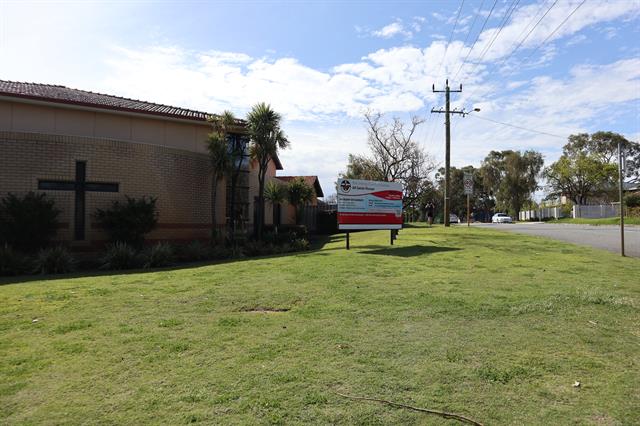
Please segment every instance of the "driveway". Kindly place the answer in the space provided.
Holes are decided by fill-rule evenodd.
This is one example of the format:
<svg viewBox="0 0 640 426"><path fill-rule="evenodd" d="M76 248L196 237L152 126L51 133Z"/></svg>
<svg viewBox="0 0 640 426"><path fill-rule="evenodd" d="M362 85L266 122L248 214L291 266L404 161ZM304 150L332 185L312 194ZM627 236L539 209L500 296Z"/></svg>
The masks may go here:
<svg viewBox="0 0 640 426"><path fill-rule="evenodd" d="M475 226L539 236L546 237L577 244L586 245L618 253L620 252L620 230L618 226L603 225L599 226L589 225L565 224L552 224L541 222L522 222L514 224L486 224L482 223L474 224ZM640 226L625 226L625 252L626 256L640 257Z"/></svg>

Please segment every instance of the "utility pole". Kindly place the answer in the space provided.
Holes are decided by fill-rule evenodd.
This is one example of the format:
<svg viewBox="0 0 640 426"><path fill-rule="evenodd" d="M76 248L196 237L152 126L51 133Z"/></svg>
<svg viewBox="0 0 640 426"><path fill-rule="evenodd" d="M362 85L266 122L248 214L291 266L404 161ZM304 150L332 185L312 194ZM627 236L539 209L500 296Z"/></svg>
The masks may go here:
<svg viewBox="0 0 640 426"><path fill-rule="evenodd" d="M451 139L450 130L450 114L455 114L466 115L467 113L463 111L450 111L450 92L462 92L462 83L458 90L450 90L448 79L446 81L445 90L435 90L435 84L432 85L432 89L434 93L440 93L444 92L446 101L444 112L442 109L436 110L432 108L431 113L444 113L445 115L446 140L445 155L445 182L444 205L444 227L450 227L450 137Z"/></svg>
<svg viewBox="0 0 640 426"><path fill-rule="evenodd" d="M620 141L618 141L618 149L619 183L619 198L620 206L619 204L620 214L620 232L621 252L621 256L625 256L624 230L624 209L623 186L624 179L623 164L623 157L622 146Z"/></svg>

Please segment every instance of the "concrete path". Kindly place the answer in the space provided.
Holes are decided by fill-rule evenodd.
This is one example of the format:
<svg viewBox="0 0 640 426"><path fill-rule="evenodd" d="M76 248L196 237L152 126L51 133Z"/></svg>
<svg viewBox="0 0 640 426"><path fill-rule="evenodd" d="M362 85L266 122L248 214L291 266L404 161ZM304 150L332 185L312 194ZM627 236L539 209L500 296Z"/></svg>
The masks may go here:
<svg viewBox="0 0 640 426"><path fill-rule="evenodd" d="M586 245L618 253L620 252L620 230L618 226L610 225L603 225L599 226L589 225L565 224L550 224L542 222L522 222L514 224L485 224L477 223L472 226L484 227L493 229L546 237L577 244ZM627 256L640 257L640 226L629 226L625 228L625 252Z"/></svg>

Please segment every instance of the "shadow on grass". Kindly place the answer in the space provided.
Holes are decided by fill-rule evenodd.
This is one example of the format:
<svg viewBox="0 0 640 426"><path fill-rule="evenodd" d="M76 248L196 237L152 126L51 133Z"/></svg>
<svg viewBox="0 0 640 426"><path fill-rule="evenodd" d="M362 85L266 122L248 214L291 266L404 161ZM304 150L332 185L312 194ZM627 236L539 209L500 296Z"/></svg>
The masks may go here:
<svg viewBox="0 0 640 426"><path fill-rule="evenodd" d="M233 263L284 257L289 256L302 255L321 250L327 244L340 238L340 234L339 235L314 236L310 244L310 249L307 251L297 251L256 256L236 257L221 259L216 259L194 262L180 262L171 266L152 268L141 268L121 270L90 269L61 274L36 274L12 276L0 276L0 286L13 284L26 283L36 281L50 281L107 276L116 276L136 274L141 274L176 271L195 268Z"/></svg>
<svg viewBox="0 0 640 426"><path fill-rule="evenodd" d="M461 248L441 246L433 246L411 245L413 246L380 248L378 249L363 251L358 252L361 254L365 254L382 255L404 257L410 257L441 252L459 251Z"/></svg>

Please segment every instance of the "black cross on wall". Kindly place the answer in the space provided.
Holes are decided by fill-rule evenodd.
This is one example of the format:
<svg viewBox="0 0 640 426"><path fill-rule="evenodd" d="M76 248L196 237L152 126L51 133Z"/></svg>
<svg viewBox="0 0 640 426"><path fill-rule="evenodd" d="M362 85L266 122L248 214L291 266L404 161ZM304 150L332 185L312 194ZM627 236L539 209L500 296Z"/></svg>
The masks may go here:
<svg viewBox="0 0 640 426"><path fill-rule="evenodd" d="M75 191L74 226L74 240L84 240L85 236L85 194L87 191L100 192L119 192L119 183L86 182L86 161L76 161L76 166L75 181L49 180L38 180L38 190Z"/></svg>

